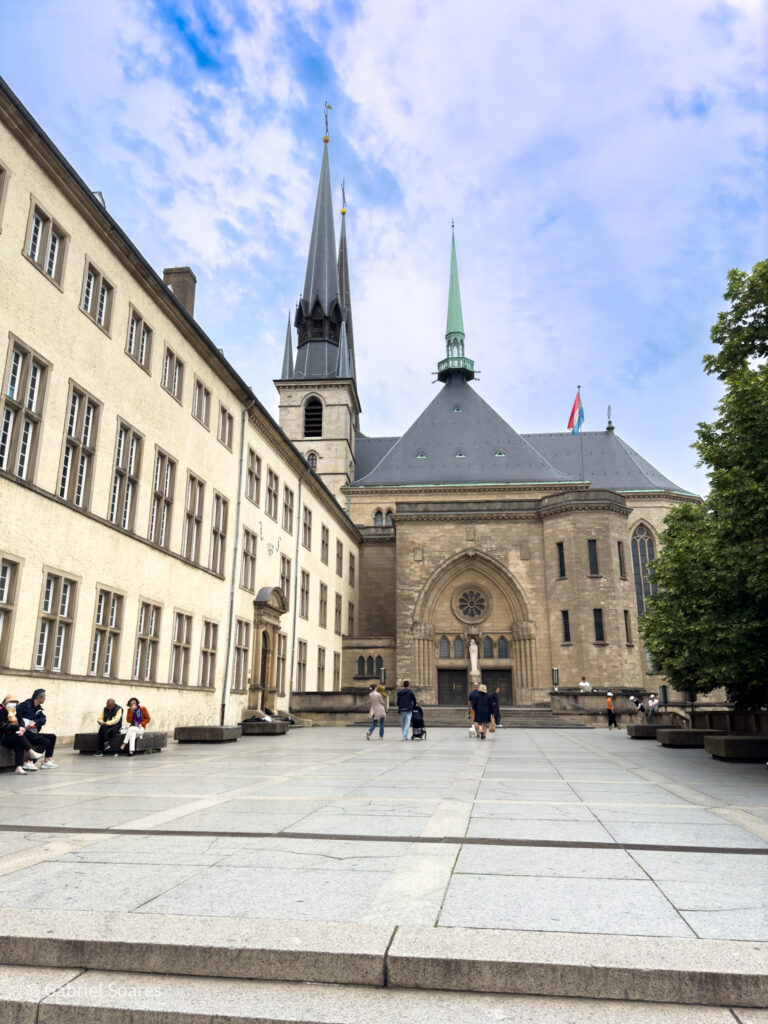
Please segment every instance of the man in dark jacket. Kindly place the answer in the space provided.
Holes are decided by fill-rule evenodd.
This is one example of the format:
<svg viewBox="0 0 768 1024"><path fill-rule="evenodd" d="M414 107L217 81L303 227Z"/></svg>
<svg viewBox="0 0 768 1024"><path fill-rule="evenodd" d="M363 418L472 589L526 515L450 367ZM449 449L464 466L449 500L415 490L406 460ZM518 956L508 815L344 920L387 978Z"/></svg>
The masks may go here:
<svg viewBox="0 0 768 1024"><path fill-rule="evenodd" d="M414 694L410 687L409 680L404 680L402 689L397 693L397 703L401 718L402 734L403 741L408 741L412 714L417 702Z"/></svg>
<svg viewBox="0 0 768 1024"><path fill-rule="evenodd" d="M101 715L97 720L99 728L97 740L97 749L94 753L95 756L102 756L105 750L110 750L110 740L119 733L122 721L123 710L113 698L109 698L106 703Z"/></svg>
<svg viewBox="0 0 768 1024"><path fill-rule="evenodd" d="M58 766L53 760L53 754L57 738L55 734L41 732L47 720L42 708L47 692L41 688L35 690L31 698L18 705L17 714L20 725L26 726L26 736L36 749L43 750L45 756L41 768L57 768Z"/></svg>

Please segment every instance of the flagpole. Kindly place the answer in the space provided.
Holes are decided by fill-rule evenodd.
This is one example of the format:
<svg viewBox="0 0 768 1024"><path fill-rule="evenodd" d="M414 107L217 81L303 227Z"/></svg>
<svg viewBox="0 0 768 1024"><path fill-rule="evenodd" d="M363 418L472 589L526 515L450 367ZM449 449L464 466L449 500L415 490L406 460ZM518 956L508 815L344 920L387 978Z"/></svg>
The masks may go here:
<svg viewBox="0 0 768 1024"><path fill-rule="evenodd" d="M581 462L581 471L582 481L585 481L584 462L583 433L583 423L582 423L579 430ZM580 385L578 385L577 390L579 398L579 414L581 414L582 407L580 393Z"/></svg>

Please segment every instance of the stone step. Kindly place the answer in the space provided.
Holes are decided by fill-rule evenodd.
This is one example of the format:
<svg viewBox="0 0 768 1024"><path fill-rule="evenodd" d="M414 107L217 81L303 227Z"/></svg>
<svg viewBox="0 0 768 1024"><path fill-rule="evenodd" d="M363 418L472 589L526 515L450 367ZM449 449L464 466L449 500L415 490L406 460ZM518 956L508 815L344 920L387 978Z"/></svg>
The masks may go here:
<svg viewBox="0 0 768 1024"><path fill-rule="evenodd" d="M494 1024L504 1021L517 1021L529 1024L617 1024L734 1024L735 1019L749 1023L759 1019L741 1009L737 1017L729 1008L698 1005L663 1005L635 1001L603 1000L459 992L414 991L392 988L366 988L361 986L189 978L184 976L14 967L0 966L0 1018L4 1024L360 1024L365 1021L389 1024Z"/></svg>
<svg viewBox="0 0 768 1024"><path fill-rule="evenodd" d="M199 990L198 979L204 979L210 993L219 984L225 1005L230 1005L226 992L237 988L233 981L355 985L364 990L386 988L418 990L410 998L417 1004L422 991L610 999L620 992L622 999L647 1002L762 1007L768 1006L768 975L765 971L766 944L758 942L660 938L637 936L422 927L207 917L25 910L21 915L6 914L0 939L0 965L36 969L34 990L40 999L40 970L103 972L104 985L93 983L99 999L107 996L109 982L120 976L137 989L162 990L169 974L180 976L178 992ZM78 1020L103 1024L140 1019L105 1015L77 1016L60 1006L54 1012L42 1008L36 1024L68 1024ZM213 1001L201 1021L284 1019L280 1017L229 1016ZM79 1006L91 988L80 979L67 1005ZM183 1000L163 1022L198 1020L193 1016L181 1017ZM363 1013L356 1017L297 1017L293 1020L365 1020ZM1 1021L25 1020L0 1012ZM0 984L0 1010L6 992Z"/></svg>

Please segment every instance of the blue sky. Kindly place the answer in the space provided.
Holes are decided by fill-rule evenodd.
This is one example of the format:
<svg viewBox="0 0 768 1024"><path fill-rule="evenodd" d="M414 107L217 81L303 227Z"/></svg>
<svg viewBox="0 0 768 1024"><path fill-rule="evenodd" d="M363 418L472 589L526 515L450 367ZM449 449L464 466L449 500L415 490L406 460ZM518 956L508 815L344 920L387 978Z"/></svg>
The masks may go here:
<svg viewBox="0 0 768 1024"><path fill-rule="evenodd" d="M443 353L452 217L455 222L468 353L481 371L477 389L519 432L564 430L577 385L581 383L588 430L604 429L608 404L618 433L679 485L702 494L708 485L690 447L698 420L710 418L720 391L700 368L730 266L748 268L767 256L766 159L768 153L765 7L759 0L643 0L475 0L373 0L363 3L268 0L197 2L7 0L0 43L0 72L156 269L189 263L198 275L196 318L274 413L287 310L294 307L302 284L322 145L324 99L332 103L330 156L334 184L346 179L354 322L363 429L368 434L401 434L433 395L432 372Z"/></svg>

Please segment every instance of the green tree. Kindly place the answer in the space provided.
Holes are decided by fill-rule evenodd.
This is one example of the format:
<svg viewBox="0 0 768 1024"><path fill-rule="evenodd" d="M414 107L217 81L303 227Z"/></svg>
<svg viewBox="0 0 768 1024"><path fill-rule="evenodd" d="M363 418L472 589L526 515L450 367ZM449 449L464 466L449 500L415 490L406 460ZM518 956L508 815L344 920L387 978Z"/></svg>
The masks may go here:
<svg viewBox="0 0 768 1024"><path fill-rule="evenodd" d="M703 506L682 506L668 515L663 547L654 565L659 592L640 623L644 639L656 665L677 689L707 692L722 685L733 702L750 707L765 705L768 693L768 362L768 260L756 265L751 275L732 269L725 297L731 307L720 315L710 335L719 352L704 357L705 372L718 376L725 384L725 393L717 408L718 418L712 423L699 423L696 446L702 464L707 466L711 490Z"/></svg>

